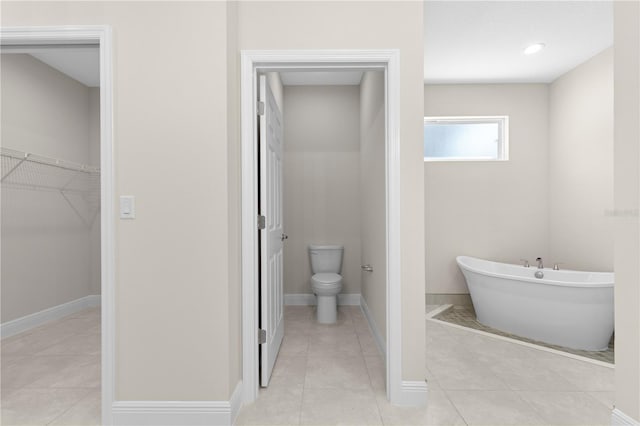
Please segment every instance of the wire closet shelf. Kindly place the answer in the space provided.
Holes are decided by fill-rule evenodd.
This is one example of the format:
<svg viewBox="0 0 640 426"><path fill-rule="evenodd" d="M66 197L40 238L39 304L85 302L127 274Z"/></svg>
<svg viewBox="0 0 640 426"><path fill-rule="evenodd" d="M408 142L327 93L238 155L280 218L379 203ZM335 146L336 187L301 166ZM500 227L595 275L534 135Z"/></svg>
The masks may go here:
<svg viewBox="0 0 640 426"><path fill-rule="evenodd" d="M1 180L3 187L10 188L58 192L78 216L87 226L91 226L100 208L100 169L96 167L38 155L3 147L0 149L1 155Z"/></svg>

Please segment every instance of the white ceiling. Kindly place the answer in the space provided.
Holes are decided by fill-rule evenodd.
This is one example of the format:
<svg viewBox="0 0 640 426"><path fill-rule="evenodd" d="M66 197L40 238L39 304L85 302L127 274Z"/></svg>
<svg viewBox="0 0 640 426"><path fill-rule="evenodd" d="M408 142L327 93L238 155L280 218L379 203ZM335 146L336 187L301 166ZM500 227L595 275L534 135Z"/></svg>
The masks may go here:
<svg viewBox="0 0 640 426"><path fill-rule="evenodd" d="M28 54L43 62L83 84L89 87L99 87L100 83L99 58L99 48L94 45L81 46L44 47L34 46L2 46L2 53L17 53Z"/></svg>
<svg viewBox="0 0 640 426"><path fill-rule="evenodd" d="M361 81L363 73L362 71L325 71L321 72L303 71L297 72L281 72L280 75L282 82L284 86L309 85L319 86L330 85L359 85Z"/></svg>
<svg viewBox="0 0 640 426"><path fill-rule="evenodd" d="M435 84L458 83L481 83L550 82L613 44L613 18L612 1L429 1L424 6L424 33L425 41L424 78L426 83ZM18 53L27 53L90 87L99 87L99 49L94 46L67 46L56 48L30 48ZM362 71L344 72L282 72L283 85L360 85ZM545 42L546 48L534 55L523 55L523 49L531 43Z"/></svg>
<svg viewBox="0 0 640 426"><path fill-rule="evenodd" d="M613 7L611 1L426 1L424 9L425 47L424 72L425 82L435 84L458 83L483 83L550 82L613 44ZM547 46L539 53L527 56L522 50L530 44L544 42Z"/></svg>

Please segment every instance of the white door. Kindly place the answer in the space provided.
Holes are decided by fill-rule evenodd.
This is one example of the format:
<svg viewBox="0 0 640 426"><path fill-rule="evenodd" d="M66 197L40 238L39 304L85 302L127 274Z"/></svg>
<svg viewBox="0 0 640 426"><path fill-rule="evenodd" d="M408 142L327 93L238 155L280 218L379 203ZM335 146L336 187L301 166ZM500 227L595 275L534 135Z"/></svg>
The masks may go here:
<svg viewBox="0 0 640 426"><path fill-rule="evenodd" d="M283 233L282 168L283 138L282 116L265 76L260 76L260 84L259 88L261 107L259 139L260 148L260 214L265 217L265 227L260 232L261 267L260 278L260 297L261 301L260 328L266 332L266 341L260 345L260 386L267 387L284 334L283 308L284 304L283 285L283 242L286 237Z"/></svg>

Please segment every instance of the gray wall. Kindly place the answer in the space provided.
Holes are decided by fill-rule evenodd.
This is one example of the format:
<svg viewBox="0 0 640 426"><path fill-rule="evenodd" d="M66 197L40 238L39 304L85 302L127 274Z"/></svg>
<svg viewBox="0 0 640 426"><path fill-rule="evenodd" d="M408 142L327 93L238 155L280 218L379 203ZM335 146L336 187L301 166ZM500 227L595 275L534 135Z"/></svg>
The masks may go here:
<svg viewBox="0 0 640 426"><path fill-rule="evenodd" d="M549 104L550 126L549 151L549 229L550 261L564 263L563 268L596 271L613 271L614 247L613 222L611 217L606 215L613 207L613 48L609 48L556 80L550 85Z"/></svg>
<svg viewBox="0 0 640 426"><path fill-rule="evenodd" d="M89 88L89 164L100 167L100 88ZM91 294L101 294L101 217L99 209L90 228L90 252L91 256L90 269L90 276Z"/></svg>
<svg viewBox="0 0 640 426"><path fill-rule="evenodd" d="M90 230L72 210L60 193L13 188L2 185L2 323L93 294L99 294L99 217L94 224L94 229ZM4 147L79 163L99 165L99 120L99 94L27 54L3 54L1 64L2 93L1 138Z"/></svg>
<svg viewBox="0 0 640 426"><path fill-rule="evenodd" d="M362 272L362 295L371 313L377 330L384 339L386 339L386 216L385 175L385 115L384 72L369 71L364 73L360 88L360 174L361 206L362 264L369 264L373 266L373 272Z"/></svg>
<svg viewBox="0 0 640 426"><path fill-rule="evenodd" d="M615 404L616 410L640 423L640 332L640 246L640 149L640 75L640 4L636 2L614 2L614 38L615 42L614 57L614 105L615 117L614 168L615 208L618 213L613 219L615 226L615 320L616 334L615 365L616 387Z"/></svg>
<svg viewBox="0 0 640 426"><path fill-rule="evenodd" d="M427 85L424 90L425 116L509 115L509 162L424 162L425 199L426 293L453 294L468 293L466 283L455 262L456 255L466 255L516 264L520 258L527 258L531 261L539 256L546 258L548 254L548 84L511 84L507 85Z"/></svg>
<svg viewBox="0 0 640 426"><path fill-rule="evenodd" d="M239 195L240 165L239 63L241 50L270 49L399 49L400 80L399 103L402 140L400 181L402 280L399 284L402 300L402 379L411 381L424 379L424 225L421 147L423 96L423 2L264 2L70 2L61 7L53 3L23 2L2 3L2 26L102 24L113 27L114 137L115 195L136 194L137 219L115 222L116 316L116 400L227 400L241 378L239 330L240 304Z"/></svg>
<svg viewBox="0 0 640 426"><path fill-rule="evenodd" d="M459 294L468 293L464 279L455 262L456 255L467 255L518 264L520 258L534 259L541 255L548 266L560 261L563 268L593 271L613 271L614 240L612 219L605 214L613 207L613 51L608 49L549 84L453 85L425 86L425 116L470 115L510 115L509 162L425 162L426 294Z"/></svg>
<svg viewBox="0 0 640 426"><path fill-rule="evenodd" d="M358 86L284 86L284 220L285 232L289 237L285 245L284 287L286 294L311 294L310 280L311 272L307 248L309 244L344 244L343 270L343 294L360 294L360 266L361 254L359 169L360 155L360 95Z"/></svg>

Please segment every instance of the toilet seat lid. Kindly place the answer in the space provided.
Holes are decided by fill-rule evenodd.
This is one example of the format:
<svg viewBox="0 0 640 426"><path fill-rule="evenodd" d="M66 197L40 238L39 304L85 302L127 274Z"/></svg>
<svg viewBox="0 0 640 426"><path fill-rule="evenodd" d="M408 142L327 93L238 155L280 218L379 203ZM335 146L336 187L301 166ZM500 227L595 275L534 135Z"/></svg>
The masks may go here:
<svg viewBox="0 0 640 426"><path fill-rule="evenodd" d="M341 275L334 273L320 273L313 275L312 278L316 283L323 284L332 284L341 281L342 278Z"/></svg>

